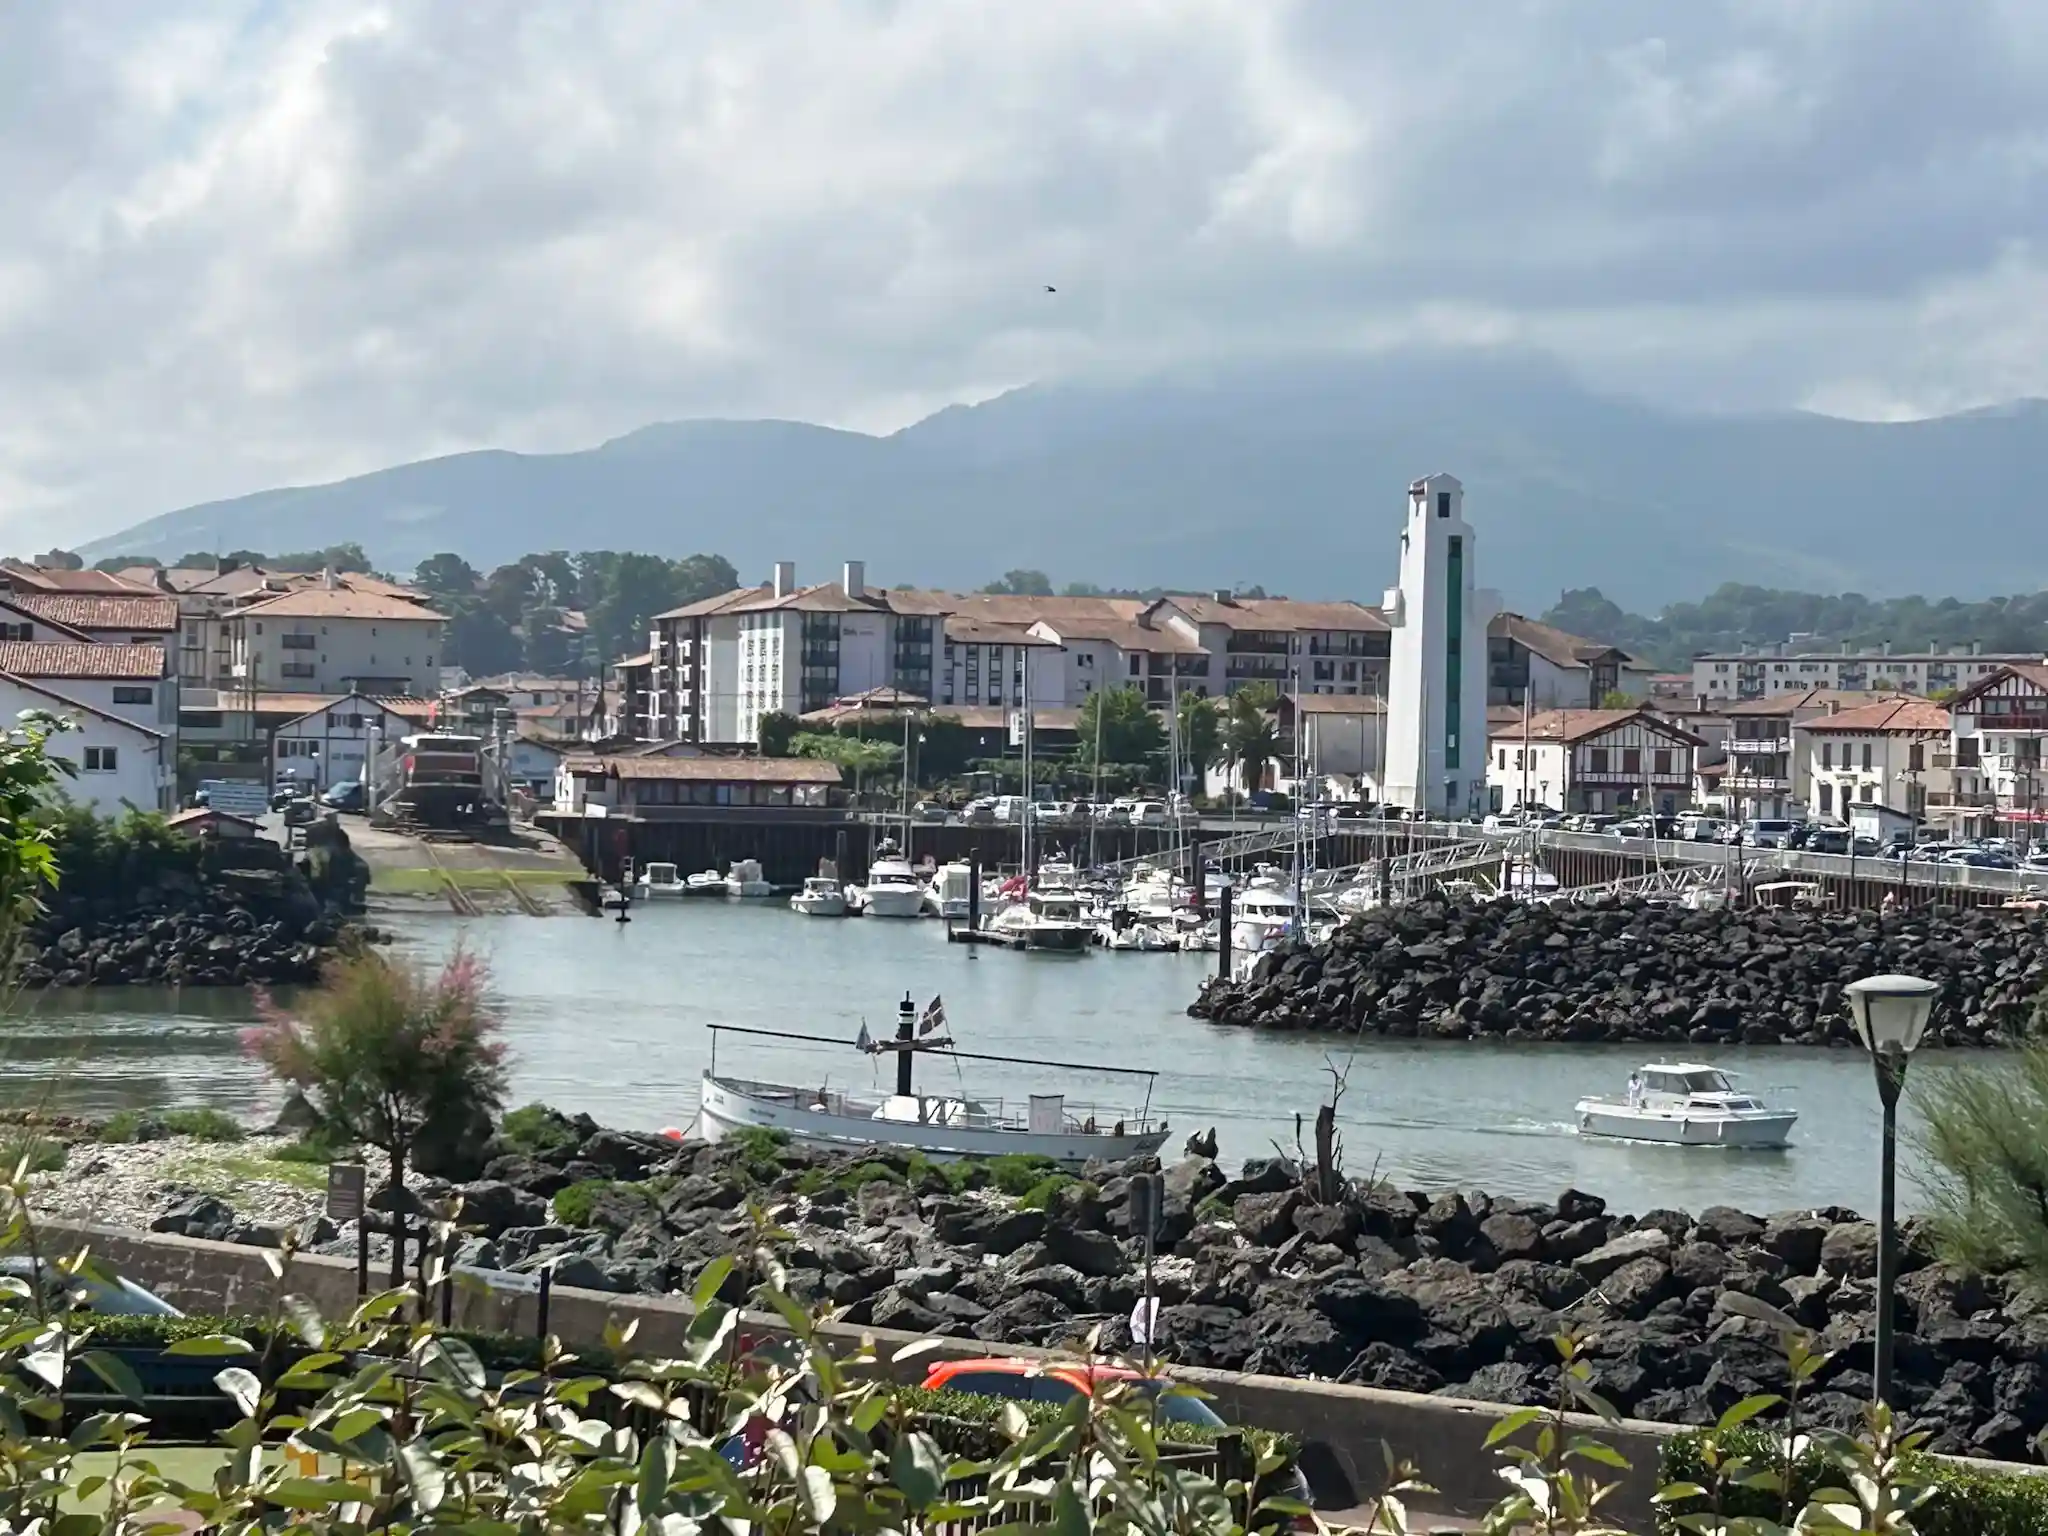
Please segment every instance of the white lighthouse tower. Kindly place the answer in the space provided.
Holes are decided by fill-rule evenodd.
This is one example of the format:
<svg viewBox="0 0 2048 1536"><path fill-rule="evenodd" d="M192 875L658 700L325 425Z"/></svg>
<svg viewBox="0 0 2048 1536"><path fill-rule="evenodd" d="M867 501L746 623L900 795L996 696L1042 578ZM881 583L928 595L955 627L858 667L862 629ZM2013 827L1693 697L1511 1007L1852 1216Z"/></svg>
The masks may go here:
<svg viewBox="0 0 2048 1536"><path fill-rule="evenodd" d="M1463 816L1483 809L1489 745L1486 723L1488 625L1501 606L1497 594L1476 587L1476 538L1463 516L1461 483L1449 474L1435 474L1412 483L1401 541L1399 585L1385 593L1385 615L1392 629L1385 734L1384 798L1395 804L1444 816Z"/></svg>

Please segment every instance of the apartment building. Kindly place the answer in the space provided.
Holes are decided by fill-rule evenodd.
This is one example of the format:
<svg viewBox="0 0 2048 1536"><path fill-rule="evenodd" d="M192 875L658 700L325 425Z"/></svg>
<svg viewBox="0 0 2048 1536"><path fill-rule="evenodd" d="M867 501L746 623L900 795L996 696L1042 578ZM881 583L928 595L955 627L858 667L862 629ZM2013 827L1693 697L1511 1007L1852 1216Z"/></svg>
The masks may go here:
<svg viewBox="0 0 2048 1536"><path fill-rule="evenodd" d="M349 588L330 578L328 583L312 585L237 607L224 617L230 657L228 689L246 692L292 691L328 695L346 694L432 696L440 692L444 615L412 600Z"/></svg>
<svg viewBox="0 0 2048 1536"><path fill-rule="evenodd" d="M1948 708L1922 699L1898 699L1869 704L1814 718L1804 724L1813 813L1847 822L1853 806L1876 806L1916 818L1926 815L1931 801L1952 796L1951 718Z"/></svg>
<svg viewBox="0 0 2048 1536"><path fill-rule="evenodd" d="M1573 709L1546 710L1512 722L1489 715L1488 799L1495 812L1519 803L1543 804L1568 813L1604 813L1651 807L1658 814L1673 814L1692 799L1698 737L1643 709Z"/></svg>
<svg viewBox="0 0 2048 1536"><path fill-rule="evenodd" d="M838 582L798 587L793 562L777 562L770 581L756 588L743 588L656 616L651 632L651 739L744 744L757 738L760 716L777 711L800 715L825 706L836 698L885 685L930 700L937 674L945 609L931 594L879 589L866 583L864 562L848 561Z"/></svg>
<svg viewBox="0 0 2048 1536"><path fill-rule="evenodd" d="M1034 632L1030 626L952 614L943 618L943 642L930 703L942 706L953 705L1063 707L1069 703L1069 657L1059 641ZM1093 660L1082 670L1091 675L1078 679L1082 694L1093 690Z"/></svg>
<svg viewBox="0 0 2048 1536"><path fill-rule="evenodd" d="M1806 729L1810 722L1876 703L1907 701L1911 696L1814 688L1727 704L1721 711L1728 728L1722 746L1727 756L1726 772L1720 777L1721 802L1716 808L1738 818L1773 818L1806 814L1814 804L1812 744ZM1702 700L1701 708L1712 708L1712 700Z"/></svg>
<svg viewBox="0 0 2048 1536"><path fill-rule="evenodd" d="M1952 785L1947 798L1930 797L1931 805L1971 824L1966 830L1993 828L2007 835L2039 836L2048 816L2048 772L2044 772L2044 739L2048 739L2048 664L2026 663L2006 665L1958 695L1949 706Z"/></svg>
<svg viewBox="0 0 2048 1536"><path fill-rule="evenodd" d="M1491 706L1506 705L1539 709L1602 709L1613 694L1621 694L1633 705L1651 697L1655 675L1650 667L1619 647L1573 635L1511 612L1497 614L1488 626L1487 703Z"/></svg>
<svg viewBox="0 0 2048 1536"><path fill-rule="evenodd" d="M1209 696L1223 697L1254 681L1270 683L1281 693L1384 696L1392 632L1382 612L1351 601L1322 602L1237 596L1226 589L1204 597L1174 595L1156 600L1141 611L1137 622L1155 629L1169 624L1201 646L1211 660L1201 679Z"/></svg>
<svg viewBox="0 0 2048 1536"><path fill-rule="evenodd" d="M55 592L17 590L0 597L0 624L12 639L79 638L103 644L174 646L180 620L175 599L155 593ZM31 629L49 629L53 634L22 633L24 623Z"/></svg>
<svg viewBox="0 0 2048 1536"><path fill-rule="evenodd" d="M1826 688L1847 693L1929 695L1970 687L2010 665L2042 665L2042 655L1984 654L1978 651L1942 653L1892 653L1888 647L1875 652L1828 654L1710 654L1694 658L1691 681L1696 695L1705 700L1746 700Z"/></svg>

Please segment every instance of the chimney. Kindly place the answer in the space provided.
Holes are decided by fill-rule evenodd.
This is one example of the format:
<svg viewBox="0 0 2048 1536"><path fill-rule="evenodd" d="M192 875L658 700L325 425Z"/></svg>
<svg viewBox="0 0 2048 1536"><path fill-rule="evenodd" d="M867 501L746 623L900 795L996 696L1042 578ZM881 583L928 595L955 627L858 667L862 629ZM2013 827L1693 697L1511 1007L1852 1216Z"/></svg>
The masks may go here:
<svg viewBox="0 0 2048 1536"><path fill-rule="evenodd" d="M1970 650L1969 654L1973 656L1980 656L1982 653L1982 646L1983 644L1981 640L1973 640L1970 644Z"/></svg>
<svg viewBox="0 0 2048 1536"><path fill-rule="evenodd" d="M323 587L328 590L337 590L339 583L336 572L331 566L323 567L321 575Z"/></svg>
<svg viewBox="0 0 2048 1536"><path fill-rule="evenodd" d="M795 591L795 566L793 561L778 561L773 565L772 586L772 595L778 599L789 596Z"/></svg>
<svg viewBox="0 0 2048 1536"><path fill-rule="evenodd" d="M1888 639L1881 642L1881 655L1888 658L1891 654L1891 641Z"/></svg>
<svg viewBox="0 0 2048 1536"><path fill-rule="evenodd" d="M1234 603L1234 591L1230 589L1215 589L1213 593L1214 602L1227 605Z"/></svg>
<svg viewBox="0 0 2048 1536"><path fill-rule="evenodd" d="M167 570L160 566L154 568L152 574L152 583L159 591L170 592L173 588Z"/></svg>
<svg viewBox="0 0 2048 1536"><path fill-rule="evenodd" d="M865 596L864 561L851 560L844 563L842 581L842 589L848 598L860 598Z"/></svg>

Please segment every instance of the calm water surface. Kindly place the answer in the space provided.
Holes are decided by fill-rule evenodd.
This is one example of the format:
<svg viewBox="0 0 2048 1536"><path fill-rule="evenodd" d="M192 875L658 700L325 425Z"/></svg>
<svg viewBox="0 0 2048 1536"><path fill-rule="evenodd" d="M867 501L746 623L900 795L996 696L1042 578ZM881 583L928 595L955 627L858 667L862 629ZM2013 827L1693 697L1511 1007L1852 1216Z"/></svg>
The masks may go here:
<svg viewBox="0 0 2048 1536"><path fill-rule="evenodd" d="M877 1035L892 1030L897 999L942 994L961 1048L1158 1071L1151 1102L1173 1121L1172 1150L1186 1133L1214 1125L1229 1159L1294 1145L1296 1114L1311 1117L1350 1041L1216 1028L1183 1014L1214 957L1100 953L1078 958L949 947L937 922L807 920L779 907L690 902L639 907L629 925L575 918L417 916L394 920L403 951L436 958L461 941L486 958L507 1012L516 1102L539 1098L613 1123L651 1128L690 1123L715 1021L853 1039L864 1020ZM1748 1208L1874 1203L1878 1125L1870 1066L1858 1053L1759 1049L1717 1052L1715 1062L1745 1075L1743 1085L1802 1113L1793 1148L1777 1153L1660 1148L1581 1140L1569 1129L1572 1102L1587 1092L1617 1092L1645 1056L1642 1048L1365 1044L1357 1046L1339 1115L1346 1165L1424 1187L1469 1187L1543 1197L1575 1184L1627 1209L1731 1203ZM28 998L24 1015L0 1025L0 1095L97 1112L132 1104L207 1103L241 1114L264 1113L277 1097L239 1050L237 1032L251 1014L243 996L128 990ZM847 1049L725 1035L717 1048L720 1068L775 1080L866 1087L891 1067ZM923 1082L963 1082L982 1098L1051 1091L1123 1111L1144 1102L1143 1078L932 1060ZM1938 1055L1916 1063L1915 1076L1947 1069Z"/></svg>

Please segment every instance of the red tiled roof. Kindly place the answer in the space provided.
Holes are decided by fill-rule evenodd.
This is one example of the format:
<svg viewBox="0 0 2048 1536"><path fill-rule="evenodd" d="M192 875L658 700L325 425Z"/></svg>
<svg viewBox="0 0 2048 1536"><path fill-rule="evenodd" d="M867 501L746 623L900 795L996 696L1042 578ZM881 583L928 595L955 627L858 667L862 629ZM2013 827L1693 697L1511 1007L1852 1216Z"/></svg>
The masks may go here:
<svg viewBox="0 0 2048 1536"><path fill-rule="evenodd" d="M0 671L31 679L93 679L159 681L168 676L167 654L163 646L151 645L0 641Z"/></svg>
<svg viewBox="0 0 2048 1536"><path fill-rule="evenodd" d="M422 604L375 592L360 592L337 587L310 586L240 608L236 616L322 618L444 622L446 616Z"/></svg>
<svg viewBox="0 0 2048 1536"><path fill-rule="evenodd" d="M1948 707L1922 699L1906 699L1875 703L1805 722L1804 728L1811 733L1871 733L1894 732L1947 734L1952 726Z"/></svg>
<svg viewBox="0 0 2048 1536"><path fill-rule="evenodd" d="M1633 722L1638 722L1658 734L1693 745L1700 744L1699 739L1689 732L1642 709L1562 709L1537 712L1526 721L1509 724L1490 722L1490 735L1494 741L1511 743L1526 739L1531 742L1578 742Z"/></svg>
<svg viewBox="0 0 2048 1536"><path fill-rule="evenodd" d="M176 632L179 620L175 597L140 593L17 592L8 599L10 605L55 624L78 630Z"/></svg>

